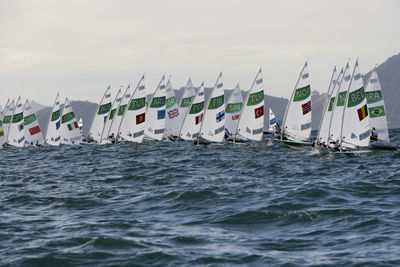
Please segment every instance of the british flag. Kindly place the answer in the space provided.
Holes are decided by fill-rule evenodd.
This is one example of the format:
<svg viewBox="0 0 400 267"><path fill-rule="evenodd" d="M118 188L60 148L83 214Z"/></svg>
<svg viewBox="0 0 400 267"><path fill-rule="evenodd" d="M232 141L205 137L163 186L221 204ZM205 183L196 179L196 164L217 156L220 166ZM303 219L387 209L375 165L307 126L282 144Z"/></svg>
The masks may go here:
<svg viewBox="0 0 400 267"><path fill-rule="evenodd" d="M169 111L168 110L168 115L169 119L172 119L178 116L179 115L179 111L178 108L175 108L173 109Z"/></svg>

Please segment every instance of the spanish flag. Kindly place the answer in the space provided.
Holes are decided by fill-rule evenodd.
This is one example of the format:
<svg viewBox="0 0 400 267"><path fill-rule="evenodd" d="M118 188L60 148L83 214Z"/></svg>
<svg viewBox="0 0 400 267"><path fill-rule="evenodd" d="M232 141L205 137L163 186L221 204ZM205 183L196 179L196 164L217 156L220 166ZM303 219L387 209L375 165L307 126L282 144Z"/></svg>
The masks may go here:
<svg viewBox="0 0 400 267"><path fill-rule="evenodd" d="M367 105L364 105L364 106L357 110L358 116L360 121L362 121L364 118L368 116L368 114Z"/></svg>

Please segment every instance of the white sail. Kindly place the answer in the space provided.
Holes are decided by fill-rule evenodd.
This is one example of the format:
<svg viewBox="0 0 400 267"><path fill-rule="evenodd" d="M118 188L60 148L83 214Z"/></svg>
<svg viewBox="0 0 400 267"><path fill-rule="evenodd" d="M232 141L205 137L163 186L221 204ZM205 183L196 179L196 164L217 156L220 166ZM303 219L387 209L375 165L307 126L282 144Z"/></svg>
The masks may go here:
<svg viewBox="0 0 400 267"><path fill-rule="evenodd" d="M133 93L134 88L129 84L127 87L121 100L118 107L117 112L114 118L109 131L109 135L113 133L117 137L121 136L120 135L120 128L122 119L125 113L126 108Z"/></svg>
<svg viewBox="0 0 400 267"><path fill-rule="evenodd" d="M24 107L22 103L21 97L19 97L16 103L16 105L14 113L12 117L11 123L8 135L8 143L13 146L18 147L24 147L25 143L24 119L24 117L23 113Z"/></svg>
<svg viewBox="0 0 400 267"><path fill-rule="evenodd" d="M69 145L76 144L80 144L82 141L82 137L79 128L78 122L74 112L71 104L67 97L64 104L62 115L61 118L61 144L65 144Z"/></svg>
<svg viewBox="0 0 400 267"><path fill-rule="evenodd" d="M120 133L120 137L128 141L140 143L143 141L144 135L145 124L146 116L146 98L147 92L144 83L144 75L143 75L131 97L128 105L121 122Z"/></svg>
<svg viewBox="0 0 400 267"><path fill-rule="evenodd" d="M228 100L226 104L225 113L226 113L225 124L225 128L229 133L230 134L236 134L238 126L238 124L241 112L243 108L243 101L242 92L238 83L235 88Z"/></svg>
<svg viewBox="0 0 400 267"><path fill-rule="evenodd" d="M5 142L7 142L9 130L11 123L12 117L14 113L15 109L15 102L13 99L10 104L9 104L7 108L4 112L3 123L4 134L4 138Z"/></svg>
<svg viewBox="0 0 400 267"><path fill-rule="evenodd" d="M83 122L82 117L81 117L78 122L78 125L81 132L83 127Z"/></svg>
<svg viewBox="0 0 400 267"><path fill-rule="evenodd" d="M104 128L103 127L102 135L101 139L100 144L110 143L111 142L108 138L111 133L115 133L114 134L115 137L117 133L112 132L110 130L116 116L116 113L120 103L122 99L122 93L121 89L119 89L113 102L110 110L107 116L107 117Z"/></svg>
<svg viewBox="0 0 400 267"><path fill-rule="evenodd" d="M43 134L35 113L33 112L28 100L26 100L24 110L24 117L25 139L25 144L28 145L44 145L44 139Z"/></svg>
<svg viewBox="0 0 400 267"><path fill-rule="evenodd" d="M329 129L329 138L328 142L332 143L333 142L341 142L341 135L340 133L341 129L344 106L348 88L351 80L351 75L350 70L349 63L347 63L341 79L340 79L332 95L336 98L330 100L332 103L332 111L330 124Z"/></svg>
<svg viewBox="0 0 400 267"><path fill-rule="evenodd" d="M181 128L181 126L186 115L196 95L191 79L190 77L189 79L184 90L182 97L180 101L179 110L179 116L180 120L179 124Z"/></svg>
<svg viewBox="0 0 400 267"><path fill-rule="evenodd" d="M100 142L102 133L104 128L107 117L112 105L111 100L112 102L110 90L110 86L108 86L99 104L90 129L90 135L96 142Z"/></svg>
<svg viewBox="0 0 400 267"><path fill-rule="evenodd" d="M274 113L273 112L271 108L269 108L269 123L268 130L270 133L274 133L275 131L276 118Z"/></svg>
<svg viewBox="0 0 400 267"><path fill-rule="evenodd" d="M218 77L205 107L203 121L200 132L200 137L205 140L209 142L221 142L224 140L225 128L225 113L224 92L222 78L222 71Z"/></svg>
<svg viewBox="0 0 400 267"><path fill-rule="evenodd" d="M180 111L174 91L171 84L170 80L169 79L166 85L166 107L165 128L165 136L170 136L175 137L179 136L179 133L182 123Z"/></svg>
<svg viewBox="0 0 400 267"><path fill-rule="evenodd" d="M204 111L204 81L200 87L197 94L194 99L190 107L189 111L185 117L183 121L179 136L183 140L192 140L196 138L200 135L200 129L202 124Z"/></svg>
<svg viewBox="0 0 400 267"><path fill-rule="evenodd" d="M386 142L390 142L388 129L388 125L386 115L386 110L383 95L376 68L375 67L370 75L366 86L365 93L367 100L368 107L368 111L370 116L370 124L372 128L373 126L378 134L378 140Z"/></svg>
<svg viewBox="0 0 400 267"><path fill-rule="evenodd" d="M246 97L244 104L240 119L239 117L238 131L237 133L241 136L246 138L250 140L259 141L261 140L263 134L264 124L264 88L263 83L262 72L261 68L260 68Z"/></svg>
<svg viewBox="0 0 400 267"><path fill-rule="evenodd" d="M338 74L336 68L335 66L329 83L327 95L323 109L323 113L322 114L319 128L317 138L317 142L321 144L323 143L327 143L329 133L328 133L331 115L331 108L329 111L332 93L338 78Z"/></svg>
<svg viewBox="0 0 400 267"><path fill-rule="evenodd" d="M359 147L370 147L370 127L367 103L364 90L363 77L359 70L358 59L355 64L351 81L348 90L343 117L341 130L342 142L342 147L346 148L355 149Z"/></svg>
<svg viewBox="0 0 400 267"><path fill-rule="evenodd" d="M53 146L58 146L60 145L61 137L61 126L60 113L60 109L59 94L57 94L52 110L49 120L49 121L46 134L46 143Z"/></svg>
<svg viewBox="0 0 400 267"><path fill-rule="evenodd" d="M8 107L10 103L10 99L8 99L5 106L4 110L2 110L0 117L0 146L4 144L6 140L6 132L3 124L3 120L6 113L8 109Z"/></svg>
<svg viewBox="0 0 400 267"><path fill-rule="evenodd" d="M298 142L303 142L309 140L311 135L311 119L312 115L311 106L311 92L309 75L307 62L306 62L300 74L297 82L291 97L287 106L283 123L283 136L290 140Z"/></svg>
<svg viewBox="0 0 400 267"><path fill-rule="evenodd" d="M158 85L152 97L149 102L150 103L147 108L146 113L146 120L145 135L153 139L160 141L163 139L164 135L166 110L165 111L166 103L166 82L165 75L163 75L161 80Z"/></svg>

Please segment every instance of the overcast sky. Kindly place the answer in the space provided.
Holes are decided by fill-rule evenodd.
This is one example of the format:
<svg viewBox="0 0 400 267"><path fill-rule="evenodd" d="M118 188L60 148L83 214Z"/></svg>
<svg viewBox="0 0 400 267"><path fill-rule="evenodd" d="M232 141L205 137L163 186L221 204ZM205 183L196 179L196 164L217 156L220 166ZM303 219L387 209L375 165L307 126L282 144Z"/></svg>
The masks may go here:
<svg viewBox="0 0 400 267"><path fill-rule="evenodd" d="M289 97L304 63L308 58L312 89L325 93L334 64L341 68L350 57L353 61L358 56L362 72L366 72L389 57L400 52L400 1L318 1L265 1L203 0L199 1L177 0L106 1L102 0L85 1L81 0L69 1L42 0L38 1L0 0L0 104L4 105L6 98L20 95L46 105L51 105L58 90L62 98L68 97L74 100L88 100L98 102L109 83L115 89L132 82L136 84L142 73L145 73L147 87L153 90L164 72L171 76L172 83L175 89L185 85L190 76L197 87L204 79L207 86L212 86L219 72L223 70L225 88L233 88L238 81L242 90L248 90L258 70L262 66L266 93L275 96Z"/></svg>

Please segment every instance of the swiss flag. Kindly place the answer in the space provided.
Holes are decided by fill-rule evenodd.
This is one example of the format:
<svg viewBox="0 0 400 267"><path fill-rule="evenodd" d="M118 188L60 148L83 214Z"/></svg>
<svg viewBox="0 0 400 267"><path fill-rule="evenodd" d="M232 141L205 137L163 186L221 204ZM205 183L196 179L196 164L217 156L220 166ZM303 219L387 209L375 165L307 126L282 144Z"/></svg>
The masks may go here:
<svg viewBox="0 0 400 267"><path fill-rule="evenodd" d="M239 114L232 116L232 120L238 120L240 116L240 114Z"/></svg>
<svg viewBox="0 0 400 267"><path fill-rule="evenodd" d="M255 117L256 119L264 115L264 106L260 106L260 107L255 109L254 112L255 110Z"/></svg>
<svg viewBox="0 0 400 267"><path fill-rule="evenodd" d="M136 116L136 123L137 125L142 123L145 122L145 113L143 113Z"/></svg>
<svg viewBox="0 0 400 267"><path fill-rule="evenodd" d="M30 135L32 136L36 134L41 132L41 130L39 126L39 125L36 126L29 129Z"/></svg>

